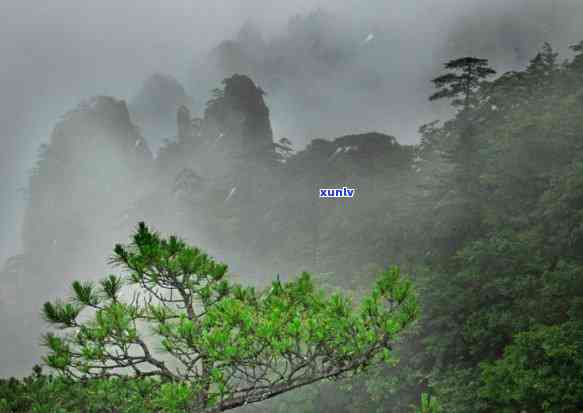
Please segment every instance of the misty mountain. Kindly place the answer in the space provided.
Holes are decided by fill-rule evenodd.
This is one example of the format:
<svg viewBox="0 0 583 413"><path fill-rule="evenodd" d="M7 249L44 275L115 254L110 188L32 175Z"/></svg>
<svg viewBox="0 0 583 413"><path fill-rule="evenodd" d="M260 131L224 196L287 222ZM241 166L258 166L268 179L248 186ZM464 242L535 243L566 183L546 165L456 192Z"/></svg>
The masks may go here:
<svg viewBox="0 0 583 413"><path fill-rule="evenodd" d="M7 1L12 4L1 17L9 36L3 36L6 64L2 78L3 108L0 134L7 144L0 154L3 179L0 183L0 195L6 214L0 220L9 233L16 232L24 209L18 190L26 185L26 171L33 164L39 143L46 139L54 118L85 96L97 94L120 96L131 102L140 88L140 83L153 73L167 73L179 79L193 99L193 113L201 114L212 89L225 77L238 73L249 75L265 89L273 113L272 122L276 138L288 137L298 146L305 146L312 138L375 130L395 135L404 143L418 142L418 125L449 115L448 107L426 103L429 80L447 58L474 52L488 59L499 69L523 67L543 41L550 41L558 47L576 42L581 37L581 2L577 0L494 0L490 2L449 0L392 3L373 1L363 7L356 1L320 3L324 12L311 13L315 6L311 0L305 0L277 6L263 0L248 1L244 7L219 3L209 6L210 14L201 13L195 4L172 1L162 10L151 0L145 8L120 7L118 2L106 0L104 7L61 0L67 6L48 10L37 0ZM163 139L173 137L173 112L168 115L159 136L148 131L157 128L156 123L141 128L155 150ZM233 62L220 63L208 53L224 41L232 42ZM17 245L4 235L0 241L0 257L16 251ZM323 38L324 48L314 58L308 39L315 34ZM334 68L327 76L316 75L321 67Z"/></svg>
<svg viewBox="0 0 583 413"><path fill-rule="evenodd" d="M171 139L175 138L176 114L177 109L183 106L190 109L192 105L192 99L188 96L186 91L182 85L172 76L165 74L156 73L145 79L136 95L130 100L129 107L132 119L140 128L141 132L152 147L157 149L162 144L164 139Z"/></svg>
<svg viewBox="0 0 583 413"><path fill-rule="evenodd" d="M24 222L22 230L23 250L19 255L9 259L1 274L4 281L0 301L4 321L10 326L17 326L16 319L24 318L29 327L11 332L8 346L19 353L3 352L0 364L8 370L30 361L31 354L38 354L31 344L36 342L34 331L42 326L38 313L28 300L21 300L31 289L35 289L37 299L47 299L63 292L67 280L71 280L81 275L92 278L107 269L107 257L115 239L129 229L123 225L125 213L142 193L148 182L153 159L145 141L131 121L126 102L105 96L97 96L84 101L74 109L66 113L54 128L48 144L41 146L37 163L31 173Z"/></svg>
<svg viewBox="0 0 583 413"><path fill-rule="evenodd" d="M46 328L38 313L44 301L71 295L67 287L73 279L94 281L113 271L108 261L115 243L124 242L140 220L165 234L175 234L229 265L229 276L250 287L263 287L277 275L273 288L307 270L327 293L343 290L365 311L372 311L371 302L359 302L379 269L398 265L416 287L423 314L412 332L388 350L400 359L399 366L377 366L341 383L308 386L281 398L245 407L248 412L410 412L424 394L432 394L421 411L475 412L518 411L581 411L583 380L583 252L583 41L579 20L583 7L577 0L530 0L474 2L423 1L369 5L342 12L341 7L283 16L267 25L269 8L256 9L244 25L238 15L217 34L211 18L195 29L179 26L179 60L168 63L164 33L154 34L151 57L139 57L119 32L99 29L93 44L116 51L94 56L78 45L93 61L79 69L55 47L44 47L42 56L31 53L27 68L46 60L63 70L43 89L41 75L14 75L11 58L6 66L11 81L2 115L10 134L32 145L26 117L9 115L28 105L30 118L42 123L66 102L98 93L51 122L28 176L18 232L2 226L5 239L22 238L22 249L0 264L0 375L24 375L42 356L37 337ZM78 395L46 386L51 380L37 372L25 380L0 380L0 410L14 399L25 412L35 398L76 402ZM159 396L106 382L107 403L115 406ZM354 188L355 198L319 199L319 188ZM145 67L117 64L102 56L143 59ZM134 21L131 37L141 45L150 35ZM16 153L10 140L0 154ZM162 259L169 268L175 265L172 254ZM50 12L30 11L52 22ZM26 95L44 95L45 106ZM59 39L66 51L70 32ZM169 390L166 403L173 403L177 397ZM36 50L26 42L19 52ZM14 178L5 172L0 185ZM428 96L440 101L431 108ZM80 27L88 23L76 15Z"/></svg>
<svg viewBox="0 0 583 413"><path fill-rule="evenodd" d="M332 13L319 11L305 15L299 15L289 21L282 33L265 40L259 28L250 23L245 24L234 39L224 41L211 51L203 64L193 68L192 85L207 83L199 79L209 73L218 80L236 73L247 74L257 81L267 92L267 98L274 112L273 121L277 128L279 136L288 137L298 144L304 145L313 137L338 133L363 127L376 128L379 123L370 121L386 110L380 103L389 92L389 86L384 80L387 68L379 65L380 51L388 45L386 36L382 33L375 33L377 38L366 40L370 32L351 29L346 31L345 21ZM354 113L359 113L360 120L355 119Z"/></svg>
<svg viewBox="0 0 583 413"><path fill-rule="evenodd" d="M507 6L507 10L501 14L500 8L479 5L464 11L451 6L424 8L421 17L432 12L439 16L451 7L447 30L435 31L421 23L417 31L406 32L401 22L378 18L351 20L340 14L322 9L294 16L275 32L263 33L261 26L250 20L230 39L224 40L203 57L198 57L191 70L189 87L198 98L209 94L201 85L217 82L236 73L246 74L262 85L274 114L272 118L277 136L289 138L297 145L303 146L317 136L338 136L357 131L376 130L397 135L403 142L412 143L418 140L417 129L412 127L447 114L447 107L426 107L425 92L432 74L447 57L474 53L489 59L496 68L515 69L527 66L528 60L545 41L568 43L576 40L578 35L574 17L582 10L572 1L559 6L551 6L548 2L535 0ZM195 106L201 107L204 102L199 100ZM569 22L560 27L558 21Z"/></svg>
<svg viewBox="0 0 583 413"><path fill-rule="evenodd" d="M82 102L78 107L64 115L53 131L48 145L42 147L39 158L30 178L29 199L23 231L24 251L43 251L48 257L53 256L53 251L66 252L74 257L80 252L79 247L90 240L100 246L95 237L101 225L115 225L128 203L140 193L140 184L147 181L147 172L152 160L152 155L135 125L131 122L127 105L110 97L98 96ZM62 264L58 262L59 270L63 270ZM49 265L43 268L53 268Z"/></svg>

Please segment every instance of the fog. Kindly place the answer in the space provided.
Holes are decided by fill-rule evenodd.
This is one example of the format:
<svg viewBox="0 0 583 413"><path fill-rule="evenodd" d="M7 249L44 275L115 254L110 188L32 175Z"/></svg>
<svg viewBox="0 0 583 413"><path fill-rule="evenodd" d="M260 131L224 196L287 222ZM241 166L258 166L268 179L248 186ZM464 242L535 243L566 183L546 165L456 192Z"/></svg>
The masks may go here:
<svg viewBox="0 0 583 413"><path fill-rule="evenodd" d="M583 16L583 8L577 0L421 0L319 1L309 0L278 2L262 0L204 2L196 0L141 1L105 0L91 2L22 0L3 0L0 6L0 124L0 263L21 250L21 234L26 203L24 192L41 143L47 143L52 130L59 118L85 98L96 95L106 95L132 102L146 78L156 72L176 77L192 100L193 115L200 116L211 91L231 68L214 66L211 51L225 40L235 40L245 23L257 28L268 46L251 66L256 73L247 73L265 90L275 138L288 137L297 149L304 147L314 138L333 138L346 134L373 130L395 136L400 143L417 144L419 126L449 113L444 106L430 104L426 99L432 92L430 79L438 74L447 59L470 53L488 58L498 71L525 66L543 41L550 41L566 55L567 46L583 39L583 27L577 24ZM293 16L312 13L318 9L328 14L334 26L321 28L325 34L329 28L331 44L337 40L349 57L334 66L336 72L318 73L319 68L305 57L300 43L297 66L279 83L257 63L279 50L291 62L294 58L288 23ZM144 135L155 153L165 138L172 137L173 131L161 131L168 136L156 136L144 129ZM0 366L0 375L19 373L30 369L29 365ZM34 290L28 296L18 298L33 307L41 307ZM14 353L17 340L6 340ZM5 348L4 337L0 337L0 353Z"/></svg>

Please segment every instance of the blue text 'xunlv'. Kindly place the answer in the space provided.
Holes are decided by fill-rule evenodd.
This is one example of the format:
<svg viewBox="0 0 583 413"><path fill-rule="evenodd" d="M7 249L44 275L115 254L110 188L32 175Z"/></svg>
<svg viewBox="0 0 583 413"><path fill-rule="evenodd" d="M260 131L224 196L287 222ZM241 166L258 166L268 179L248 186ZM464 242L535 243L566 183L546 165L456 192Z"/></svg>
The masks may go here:
<svg viewBox="0 0 583 413"><path fill-rule="evenodd" d="M356 189L344 187L342 188L319 189L319 198L350 198L354 197Z"/></svg>

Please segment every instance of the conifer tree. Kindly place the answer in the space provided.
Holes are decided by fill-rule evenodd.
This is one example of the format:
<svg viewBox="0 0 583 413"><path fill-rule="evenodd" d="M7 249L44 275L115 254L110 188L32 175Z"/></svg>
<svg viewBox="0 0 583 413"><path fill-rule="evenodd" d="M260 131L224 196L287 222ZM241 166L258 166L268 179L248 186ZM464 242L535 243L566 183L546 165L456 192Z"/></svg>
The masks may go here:
<svg viewBox="0 0 583 413"><path fill-rule="evenodd" d="M481 82L496 73L493 69L488 66L488 60L472 57L464 57L458 59L452 60L445 64L445 68L449 70L449 72L432 80L438 91L429 97L431 101L442 99L452 99L452 106L457 107L461 107L463 111L467 111L477 103L475 93Z"/></svg>
<svg viewBox="0 0 583 413"><path fill-rule="evenodd" d="M184 403L180 411L209 413L223 411L266 399L321 380L351 375L378 361L393 362L392 348L397 336L417 319L418 307L412 285L394 268L382 273L371 294L364 298L359 309L354 309L349 299L338 294L328 296L314 287L309 274L303 273L297 280L285 283L278 279L263 293L227 281L227 267L174 236L163 238L141 222L129 246L116 245L112 262L125 269L126 277L111 275L98 284L73 282L73 298L69 301L47 302L43 309L44 318L69 333L63 334L48 333L43 340L50 351L45 360L49 366L71 378L100 380L112 378L155 379L169 392L179 392Z"/></svg>
<svg viewBox="0 0 583 413"><path fill-rule="evenodd" d="M482 59L474 57L465 57L453 60L445 64L445 68L450 71L432 80L438 91L430 96L430 100L450 99L453 107L461 109L458 115L458 126L459 140L453 151L448 154L448 158L455 166L457 171L455 178L458 188L463 193L471 192L474 188L474 179L477 175L475 162L477 147L475 140L475 134L472 116L473 110L480 104L477 92L483 81L496 73L493 69L489 67L487 59Z"/></svg>

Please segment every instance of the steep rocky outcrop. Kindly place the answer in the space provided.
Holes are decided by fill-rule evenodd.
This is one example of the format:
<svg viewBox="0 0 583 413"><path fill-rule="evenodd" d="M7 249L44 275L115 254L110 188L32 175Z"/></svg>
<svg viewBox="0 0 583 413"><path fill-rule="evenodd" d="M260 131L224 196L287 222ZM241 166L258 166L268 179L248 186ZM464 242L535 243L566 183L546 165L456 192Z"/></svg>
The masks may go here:
<svg viewBox="0 0 583 413"><path fill-rule="evenodd" d="M111 269L106 263L114 243L126 238L131 226L136 224L138 217L125 224L123 215L145 189L151 178L150 169L153 159L145 142L132 122L125 102L104 96L99 96L87 100L65 115L55 127L48 143L41 147L38 160L30 176L27 205L22 233L23 253L9 259L0 271L2 290L0 297L0 323L3 327L3 349L9 349L1 353L0 365L6 374L24 374L38 359L43 349L38 347L38 337L45 327L39 317L39 309L43 302L66 293L72 279L100 279Z"/></svg>
<svg viewBox="0 0 583 413"><path fill-rule="evenodd" d="M207 133L215 129L219 136L224 136L221 145L233 152L241 155L267 159L274 154L273 134L269 114L269 110L263 98L265 92L254 83L248 76L236 74L223 81L224 86L223 90L217 90L215 98L208 103L204 119Z"/></svg>
<svg viewBox="0 0 583 413"><path fill-rule="evenodd" d="M144 140L131 120L126 103L107 96L99 96L86 100L74 110L67 113L54 129L49 143L41 149L40 158L31 176L29 192L30 199L25 218L23 234L24 247L26 251L42 251L46 254L54 250L57 263L61 258L60 253L76 251L83 240L94 239L94 231L119 221L118 217L140 190L139 183L145 179L152 156ZM109 231L96 231L101 233Z"/></svg>

